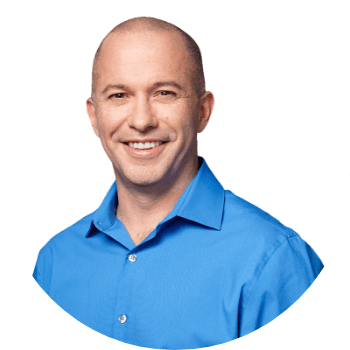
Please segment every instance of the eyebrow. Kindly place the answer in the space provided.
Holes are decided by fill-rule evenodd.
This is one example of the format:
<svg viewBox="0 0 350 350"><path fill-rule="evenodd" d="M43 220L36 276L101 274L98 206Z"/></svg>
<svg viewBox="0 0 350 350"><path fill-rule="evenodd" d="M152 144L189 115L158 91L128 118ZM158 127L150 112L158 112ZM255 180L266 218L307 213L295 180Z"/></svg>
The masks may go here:
<svg viewBox="0 0 350 350"><path fill-rule="evenodd" d="M170 80L168 81L161 81L156 83L151 87L156 88L157 88L165 86L172 86L180 90L184 89L183 88L181 85L174 81ZM109 84L103 89L102 94L104 95L111 89L116 89L129 90L129 89L126 85L122 84Z"/></svg>
<svg viewBox="0 0 350 350"><path fill-rule="evenodd" d="M108 84L104 89L102 92L103 95L106 94L107 91L111 89L127 89L127 87L125 85L121 84Z"/></svg>
<svg viewBox="0 0 350 350"><path fill-rule="evenodd" d="M172 86L179 89L180 90L182 90L183 89L181 85L174 81L170 80L168 81L164 81L158 82L154 84L153 85L154 88L165 86Z"/></svg>

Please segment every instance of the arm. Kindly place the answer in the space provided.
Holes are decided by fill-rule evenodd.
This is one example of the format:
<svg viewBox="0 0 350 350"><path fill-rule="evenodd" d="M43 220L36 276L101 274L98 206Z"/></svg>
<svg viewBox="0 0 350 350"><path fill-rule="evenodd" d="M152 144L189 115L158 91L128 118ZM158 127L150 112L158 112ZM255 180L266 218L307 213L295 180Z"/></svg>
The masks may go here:
<svg viewBox="0 0 350 350"><path fill-rule="evenodd" d="M46 245L40 250L36 264L33 274L33 277L44 291L48 294L49 294L52 270L52 253L50 248Z"/></svg>
<svg viewBox="0 0 350 350"><path fill-rule="evenodd" d="M239 332L239 336L241 337L265 325L281 314L300 298L303 293L308 289L323 268L323 264L311 247L297 235L289 238L278 247L267 262L256 282L246 304L243 306L240 319Z"/></svg>

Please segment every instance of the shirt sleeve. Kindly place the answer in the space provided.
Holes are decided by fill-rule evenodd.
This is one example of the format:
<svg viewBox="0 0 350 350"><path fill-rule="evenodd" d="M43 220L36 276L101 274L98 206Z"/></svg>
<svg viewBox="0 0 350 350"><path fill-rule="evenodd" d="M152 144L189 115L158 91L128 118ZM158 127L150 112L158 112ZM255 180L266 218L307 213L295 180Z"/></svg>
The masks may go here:
<svg viewBox="0 0 350 350"><path fill-rule="evenodd" d="M312 248L297 235L289 238L278 247L267 262L256 282L246 304L241 313L239 329L239 336L241 337L265 325L281 314L300 298L303 293L308 289L323 268L323 264Z"/></svg>
<svg viewBox="0 0 350 350"><path fill-rule="evenodd" d="M51 249L46 245L39 252L35 268L33 273L33 277L44 291L48 294L49 294L49 290L50 286L52 270L52 256Z"/></svg>

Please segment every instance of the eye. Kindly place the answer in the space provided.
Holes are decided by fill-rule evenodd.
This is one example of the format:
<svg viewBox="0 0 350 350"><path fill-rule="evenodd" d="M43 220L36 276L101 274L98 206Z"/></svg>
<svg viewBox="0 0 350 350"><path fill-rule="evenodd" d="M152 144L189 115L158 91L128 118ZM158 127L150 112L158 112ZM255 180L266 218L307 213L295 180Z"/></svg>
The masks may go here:
<svg viewBox="0 0 350 350"><path fill-rule="evenodd" d="M174 95L175 97L176 94L174 92L170 91L161 91L160 94L161 96Z"/></svg>
<svg viewBox="0 0 350 350"><path fill-rule="evenodd" d="M120 99L125 97L125 93L117 93L112 95L111 94L110 98L115 98Z"/></svg>

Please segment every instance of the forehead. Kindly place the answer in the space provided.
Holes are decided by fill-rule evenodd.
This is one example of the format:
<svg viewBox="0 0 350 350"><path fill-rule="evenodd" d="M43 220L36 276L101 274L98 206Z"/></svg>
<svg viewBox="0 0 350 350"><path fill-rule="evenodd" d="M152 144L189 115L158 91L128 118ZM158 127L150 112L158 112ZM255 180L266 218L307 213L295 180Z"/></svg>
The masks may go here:
<svg viewBox="0 0 350 350"><path fill-rule="evenodd" d="M98 68L99 84L128 83L155 83L157 79L162 80L166 79L179 80L184 84L190 80L189 70L191 70L192 62L182 37L177 33L173 31L146 31L142 32L131 32L111 34L106 38L101 48L98 64Z"/></svg>

